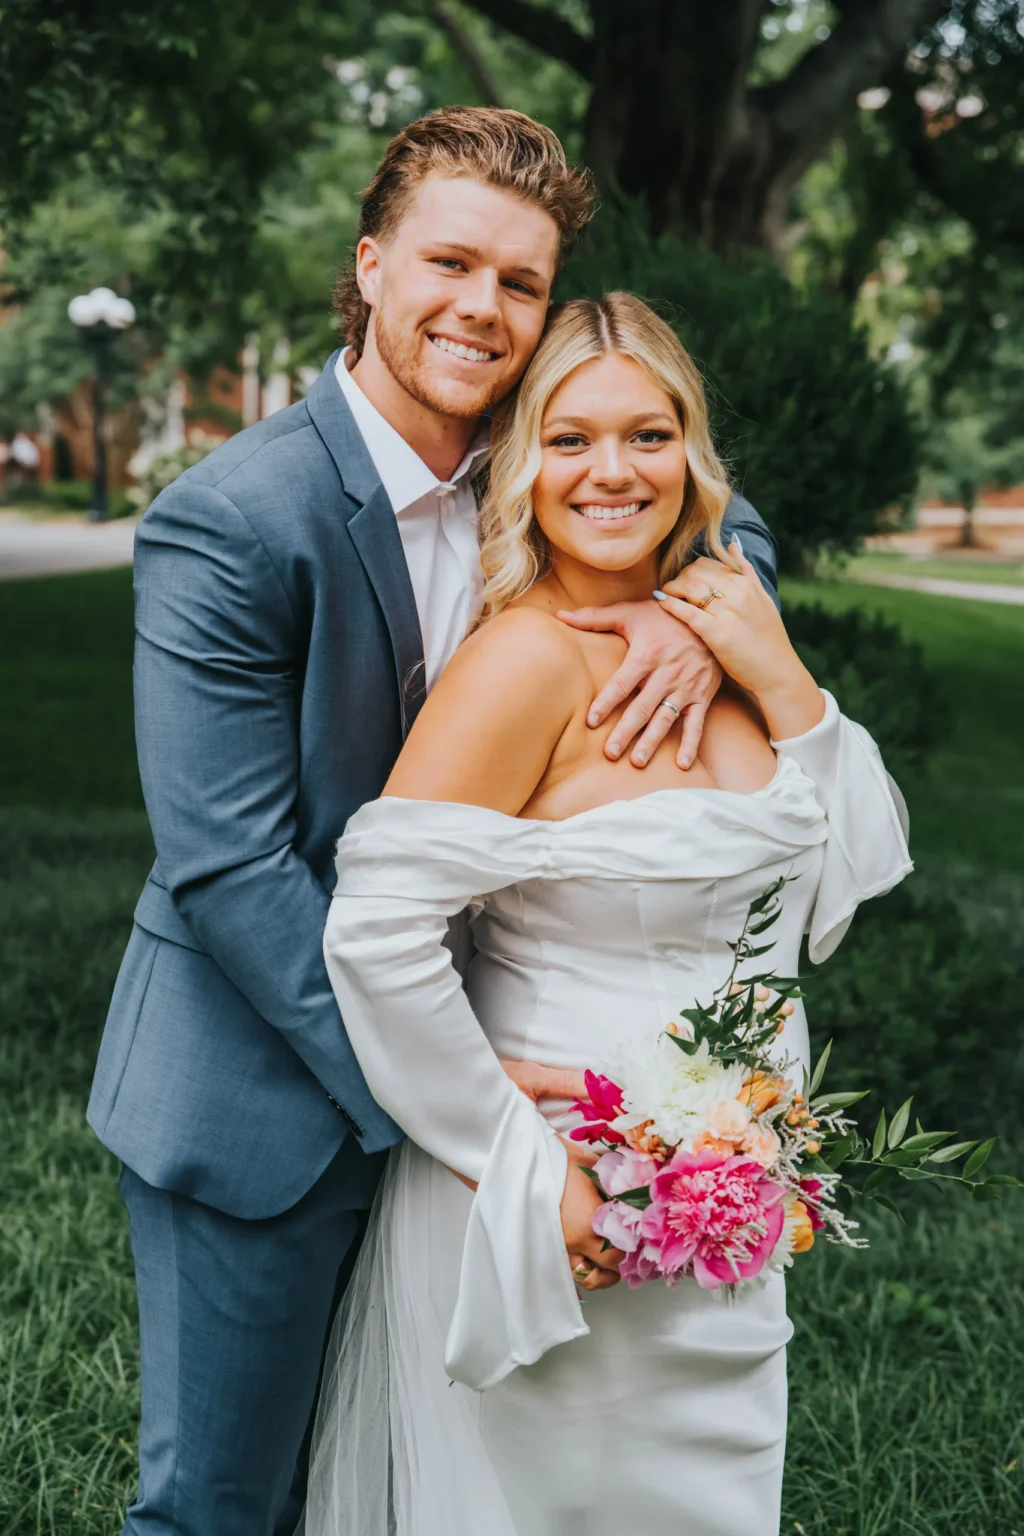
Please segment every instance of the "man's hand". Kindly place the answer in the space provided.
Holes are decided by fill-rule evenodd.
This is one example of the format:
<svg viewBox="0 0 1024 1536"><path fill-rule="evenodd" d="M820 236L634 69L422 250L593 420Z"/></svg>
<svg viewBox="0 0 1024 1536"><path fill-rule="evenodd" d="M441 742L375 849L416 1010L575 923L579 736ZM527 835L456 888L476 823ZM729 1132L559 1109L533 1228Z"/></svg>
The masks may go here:
<svg viewBox="0 0 1024 1536"><path fill-rule="evenodd" d="M630 755L631 764L644 768L679 716L684 724L676 761L681 770L690 768L697 754L708 708L718 691L722 678L721 668L705 644L653 600L557 613L562 621L580 630L618 633L629 643L627 657L594 700L587 717L588 727L597 727L639 687L639 691L605 741L604 754L615 761L638 735Z"/></svg>

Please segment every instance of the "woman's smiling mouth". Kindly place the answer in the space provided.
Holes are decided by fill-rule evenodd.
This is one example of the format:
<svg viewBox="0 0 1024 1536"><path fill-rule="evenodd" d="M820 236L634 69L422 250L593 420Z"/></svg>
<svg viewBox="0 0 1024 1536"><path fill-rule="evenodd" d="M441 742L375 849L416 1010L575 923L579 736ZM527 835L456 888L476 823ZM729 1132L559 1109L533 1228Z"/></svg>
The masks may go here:
<svg viewBox="0 0 1024 1536"><path fill-rule="evenodd" d="M571 503L574 512L589 520L612 521L618 522L637 517L651 505L650 500L636 500L631 502L612 505L605 503Z"/></svg>

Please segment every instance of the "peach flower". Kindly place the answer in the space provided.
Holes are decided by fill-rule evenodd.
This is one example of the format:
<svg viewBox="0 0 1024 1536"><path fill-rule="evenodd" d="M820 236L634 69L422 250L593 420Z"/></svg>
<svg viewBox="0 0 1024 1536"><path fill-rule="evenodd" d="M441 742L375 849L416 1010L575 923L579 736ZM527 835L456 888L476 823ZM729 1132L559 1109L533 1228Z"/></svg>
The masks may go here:
<svg viewBox="0 0 1024 1536"><path fill-rule="evenodd" d="M815 1235L812 1219L807 1207L802 1200L797 1199L790 1204L786 1213L786 1224L792 1240L791 1252L796 1253L804 1253L813 1246Z"/></svg>
<svg viewBox="0 0 1024 1536"><path fill-rule="evenodd" d="M771 1167L780 1155L781 1145L777 1134L773 1129L751 1125L742 1143L743 1150L749 1154L755 1161L765 1168Z"/></svg>
<svg viewBox="0 0 1024 1536"><path fill-rule="evenodd" d="M751 1117L749 1108L737 1099L718 1101L710 1105L706 1114L706 1129L711 1136L720 1140L738 1144L742 1142L750 1125Z"/></svg>
<svg viewBox="0 0 1024 1536"><path fill-rule="evenodd" d="M779 1080L770 1077L764 1072L756 1071L744 1085L738 1096L740 1102L749 1106L752 1115L759 1115L779 1101L782 1085Z"/></svg>
<svg viewBox="0 0 1024 1536"><path fill-rule="evenodd" d="M713 1152L727 1158L732 1156L737 1151L732 1141L717 1138L705 1131L695 1138L693 1144L693 1152L697 1153L705 1151Z"/></svg>

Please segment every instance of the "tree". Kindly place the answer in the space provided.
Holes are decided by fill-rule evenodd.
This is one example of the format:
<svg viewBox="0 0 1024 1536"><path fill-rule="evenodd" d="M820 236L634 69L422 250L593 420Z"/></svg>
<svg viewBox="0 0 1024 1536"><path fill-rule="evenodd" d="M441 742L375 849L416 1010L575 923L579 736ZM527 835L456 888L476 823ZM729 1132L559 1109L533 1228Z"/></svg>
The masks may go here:
<svg viewBox="0 0 1024 1536"><path fill-rule="evenodd" d="M654 230L699 239L718 252L739 248L777 248L782 241L793 187L855 112L857 96L898 66L912 44L949 9L949 0L838 0L831 8L835 25L821 24L807 49L781 77L757 79L766 18L775 10L796 14L807 7L758 0L646 0L630 6L619 0L588 0L577 25L560 9L519 0L470 0L473 8L499 26L573 68L592 85L583 152L603 188L646 201Z"/></svg>

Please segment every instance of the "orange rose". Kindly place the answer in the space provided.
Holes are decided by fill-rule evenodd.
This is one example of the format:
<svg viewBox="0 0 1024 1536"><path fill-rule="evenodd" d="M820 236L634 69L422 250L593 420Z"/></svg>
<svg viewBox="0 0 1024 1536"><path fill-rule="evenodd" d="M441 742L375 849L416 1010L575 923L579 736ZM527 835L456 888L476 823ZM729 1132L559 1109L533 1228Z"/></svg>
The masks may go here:
<svg viewBox="0 0 1024 1536"><path fill-rule="evenodd" d="M770 1077L764 1072L756 1071L741 1090L738 1096L739 1101L748 1105L753 1115L758 1116L779 1101L782 1084L778 1080Z"/></svg>

